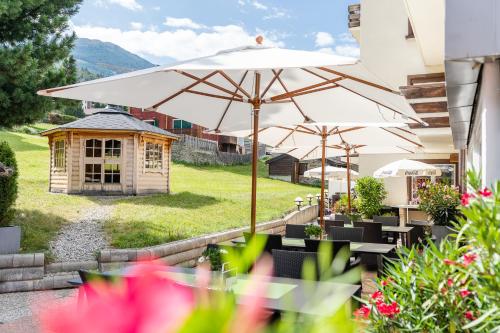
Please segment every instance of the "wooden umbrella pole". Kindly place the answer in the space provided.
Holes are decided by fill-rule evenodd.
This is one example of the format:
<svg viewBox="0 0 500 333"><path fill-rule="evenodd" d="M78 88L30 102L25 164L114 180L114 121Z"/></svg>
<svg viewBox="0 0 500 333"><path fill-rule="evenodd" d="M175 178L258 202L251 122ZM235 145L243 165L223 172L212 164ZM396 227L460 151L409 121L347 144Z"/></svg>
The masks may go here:
<svg viewBox="0 0 500 333"><path fill-rule="evenodd" d="M347 186L348 204L348 212L351 213L351 193L350 166L350 147L348 146L346 146L346 158L347 166L346 164L347 174Z"/></svg>
<svg viewBox="0 0 500 333"><path fill-rule="evenodd" d="M322 147L321 168L321 185L320 206L319 205L320 213L320 225L323 230L324 230L324 204L325 200L324 196L325 188L325 165L326 145L327 135L326 126L323 126L322 129L321 135Z"/></svg>
<svg viewBox="0 0 500 333"><path fill-rule="evenodd" d="M254 97L252 101L253 115L253 134L252 157L252 182L251 205L251 235L255 234L256 228L256 204L257 184L258 162L258 145L259 123L259 114L261 105L260 94L260 84L261 78L260 73L256 72L255 75L255 86Z"/></svg>

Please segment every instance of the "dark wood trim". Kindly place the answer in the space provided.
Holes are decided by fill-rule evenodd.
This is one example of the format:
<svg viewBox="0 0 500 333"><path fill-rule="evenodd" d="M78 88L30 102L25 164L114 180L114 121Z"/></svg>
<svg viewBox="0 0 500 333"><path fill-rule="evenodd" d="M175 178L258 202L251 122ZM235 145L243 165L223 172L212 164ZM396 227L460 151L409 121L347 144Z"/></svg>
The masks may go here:
<svg viewBox="0 0 500 333"><path fill-rule="evenodd" d="M429 84L413 86L401 86L400 89L401 93L405 96L406 99L431 98L438 97L446 97L446 89L444 83L435 83L433 84Z"/></svg>
<svg viewBox="0 0 500 333"><path fill-rule="evenodd" d="M408 85L413 85L431 83L440 83L445 82L445 74L442 72L438 73L432 73L420 74L408 75L407 78Z"/></svg>
<svg viewBox="0 0 500 333"><path fill-rule="evenodd" d="M441 101L437 102L433 102L415 103L410 104L417 114L418 113L433 113L444 112L448 112L447 106L447 102L445 101Z"/></svg>
<svg viewBox="0 0 500 333"><path fill-rule="evenodd" d="M431 118L422 118L422 120L428 123L428 126L424 126L420 124L413 123L409 124L410 129L431 128L443 128L450 127L449 118L450 117L433 117Z"/></svg>

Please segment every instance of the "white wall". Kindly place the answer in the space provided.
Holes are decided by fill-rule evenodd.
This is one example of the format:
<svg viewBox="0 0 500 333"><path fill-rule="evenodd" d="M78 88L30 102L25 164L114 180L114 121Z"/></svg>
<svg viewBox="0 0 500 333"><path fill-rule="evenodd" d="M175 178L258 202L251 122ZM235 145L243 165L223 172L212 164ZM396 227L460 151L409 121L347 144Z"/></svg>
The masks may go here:
<svg viewBox="0 0 500 333"><path fill-rule="evenodd" d="M374 171L383 166L389 163L402 159L447 159L451 156L448 154L372 154L370 155L360 155L358 164L359 166L359 173L360 177L367 176L373 176ZM385 187L388 193L387 197L383 204L390 205L394 205L407 204L407 181L405 177L396 177L390 178L383 179Z"/></svg>
<svg viewBox="0 0 500 333"><path fill-rule="evenodd" d="M500 179L500 60L493 62L487 62L483 66L481 85L472 133L468 148L468 167L481 172L483 186L489 186Z"/></svg>

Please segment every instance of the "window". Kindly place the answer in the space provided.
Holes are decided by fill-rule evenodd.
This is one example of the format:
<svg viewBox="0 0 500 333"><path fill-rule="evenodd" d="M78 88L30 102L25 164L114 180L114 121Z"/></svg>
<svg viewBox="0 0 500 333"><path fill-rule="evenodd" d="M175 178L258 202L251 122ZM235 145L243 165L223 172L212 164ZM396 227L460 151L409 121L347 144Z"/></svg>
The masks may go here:
<svg viewBox="0 0 500 333"><path fill-rule="evenodd" d="M148 169L162 169L163 165L163 144L146 143L145 154L145 168Z"/></svg>
<svg viewBox="0 0 500 333"><path fill-rule="evenodd" d="M63 140L58 140L54 142L54 168L63 169L65 168L65 141Z"/></svg>
<svg viewBox="0 0 500 333"><path fill-rule="evenodd" d="M86 148L86 157L98 157L98 158L102 157L102 142L101 140L93 139L88 139L85 146Z"/></svg>
<svg viewBox="0 0 500 333"><path fill-rule="evenodd" d="M119 158L121 154L121 141L117 140L106 140L105 143L105 157L110 158Z"/></svg>
<svg viewBox="0 0 500 333"><path fill-rule="evenodd" d="M178 119L174 119L173 122L173 128L176 129L188 129L192 128L192 124L189 122L182 120Z"/></svg>
<svg viewBox="0 0 500 333"><path fill-rule="evenodd" d="M104 167L104 183L120 183L120 165L118 164L105 164Z"/></svg>
<svg viewBox="0 0 500 333"><path fill-rule="evenodd" d="M90 183L100 183L101 181L101 164L85 164L85 182Z"/></svg>

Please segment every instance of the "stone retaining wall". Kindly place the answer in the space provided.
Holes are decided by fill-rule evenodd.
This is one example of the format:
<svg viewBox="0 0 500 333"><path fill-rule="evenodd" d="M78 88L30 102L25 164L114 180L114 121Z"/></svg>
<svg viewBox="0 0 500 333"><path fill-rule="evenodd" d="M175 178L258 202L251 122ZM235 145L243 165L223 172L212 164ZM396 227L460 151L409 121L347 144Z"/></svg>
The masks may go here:
<svg viewBox="0 0 500 333"><path fill-rule="evenodd" d="M249 227L240 228L169 243L151 247L135 249L116 249L102 250L99 254L97 261L66 262L45 264L45 257L43 253L23 254L14 254L0 255L0 293L26 291L67 288L73 287L66 282L78 277L77 271L81 269L106 271L131 265L139 259L157 260L168 265L179 265L193 267L208 244L224 242L242 236L243 232L249 231ZM305 207L299 211L293 212L279 219L257 224L257 231L264 231L268 233L279 234L284 234L286 224L304 224L316 218L318 214L318 205Z"/></svg>
<svg viewBox="0 0 500 333"><path fill-rule="evenodd" d="M99 257L99 270L106 271L123 267L131 264L138 259L158 260L168 265L178 265L193 266L208 244L220 243L226 241L242 236L243 232L249 231L249 226L240 228L183 240L168 243L151 247L136 249L117 249L101 250ZM313 206L308 206L298 211L293 212L280 219L258 224L256 227L257 231L264 231L275 234L284 234L286 224L304 224L316 218L318 214L318 205Z"/></svg>

